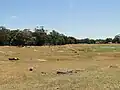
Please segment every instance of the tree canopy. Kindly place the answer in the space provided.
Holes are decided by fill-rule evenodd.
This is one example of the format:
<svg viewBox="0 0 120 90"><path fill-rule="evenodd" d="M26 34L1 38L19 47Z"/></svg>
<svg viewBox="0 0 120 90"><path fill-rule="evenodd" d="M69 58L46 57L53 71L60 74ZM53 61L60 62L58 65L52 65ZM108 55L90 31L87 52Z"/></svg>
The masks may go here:
<svg viewBox="0 0 120 90"><path fill-rule="evenodd" d="M72 44L76 44L76 38L72 37L65 36L65 35L58 32L54 30L53 30L49 33L46 32L49 30L46 30L42 27L39 28L39 27L34 28L34 30L27 29L21 30L18 29L14 30L10 30L3 26L0 26L0 45L15 45L13 46L22 45L34 45L38 46L47 45L59 45Z"/></svg>
<svg viewBox="0 0 120 90"><path fill-rule="evenodd" d="M71 36L67 36L56 31L57 30L52 30L51 32L47 33L48 30L45 30L44 27L37 27L32 30L30 29L18 30L20 29L12 30L5 28L7 27L1 26L0 27L0 45L15 45L13 46L21 45L25 46L26 45L34 45L38 46L47 45L58 45L73 44L97 44L95 43L99 44L97 43L102 44L104 44L112 42L115 43L120 43L120 35L117 35L113 38L115 39L110 38L102 39L95 39L97 40L87 38L83 39L76 39L75 37Z"/></svg>

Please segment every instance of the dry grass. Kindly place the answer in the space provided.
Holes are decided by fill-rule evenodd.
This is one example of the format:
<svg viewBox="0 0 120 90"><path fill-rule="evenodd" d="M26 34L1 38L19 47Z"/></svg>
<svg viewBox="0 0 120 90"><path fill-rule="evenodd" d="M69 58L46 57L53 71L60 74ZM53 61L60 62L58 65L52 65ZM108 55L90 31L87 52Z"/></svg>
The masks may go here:
<svg viewBox="0 0 120 90"><path fill-rule="evenodd" d="M3 47L5 46L0 47L0 90L111 90L119 90L120 88L120 77L119 79L120 73L120 45L115 44L117 45L73 45L55 46L47 47L49 46L35 47L26 47L22 48L14 47ZM68 69L76 70L76 73L67 74L61 75L56 74L56 73L58 69ZM21 59L17 61L10 61L7 59L11 57L17 57ZM30 68L34 69L32 70L34 71L29 71Z"/></svg>

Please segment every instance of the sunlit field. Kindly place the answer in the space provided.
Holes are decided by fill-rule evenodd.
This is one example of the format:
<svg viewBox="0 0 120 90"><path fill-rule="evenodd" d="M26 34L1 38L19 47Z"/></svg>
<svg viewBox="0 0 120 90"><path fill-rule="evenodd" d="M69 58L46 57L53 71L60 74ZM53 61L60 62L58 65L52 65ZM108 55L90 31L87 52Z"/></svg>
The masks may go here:
<svg viewBox="0 0 120 90"><path fill-rule="evenodd" d="M79 45L74 45L54 46L44 46L38 47L32 46L22 47L2 46L0 48L0 90L120 90L120 45L116 44L115 45L109 44L111 45L105 44L107 45L92 45L84 44L86 45L81 45L77 44ZM14 60L12 61L7 58L13 58L15 57L20 59L18 60Z"/></svg>

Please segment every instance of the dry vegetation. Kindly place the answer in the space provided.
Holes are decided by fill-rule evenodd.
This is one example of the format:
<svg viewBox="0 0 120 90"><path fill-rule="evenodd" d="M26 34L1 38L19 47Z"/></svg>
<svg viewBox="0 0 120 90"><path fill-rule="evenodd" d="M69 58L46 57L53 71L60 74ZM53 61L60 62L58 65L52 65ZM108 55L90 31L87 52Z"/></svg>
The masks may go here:
<svg viewBox="0 0 120 90"><path fill-rule="evenodd" d="M30 46L32 47L17 47L1 46L0 49L0 90L119 90L120 88L120 77L119 79L120 73L120 45L65 45L63 46L53 46L49 47L49 46L36 47ZM20 59L16 61L11 61L7 58L12 58L15 57Z"/></svg>

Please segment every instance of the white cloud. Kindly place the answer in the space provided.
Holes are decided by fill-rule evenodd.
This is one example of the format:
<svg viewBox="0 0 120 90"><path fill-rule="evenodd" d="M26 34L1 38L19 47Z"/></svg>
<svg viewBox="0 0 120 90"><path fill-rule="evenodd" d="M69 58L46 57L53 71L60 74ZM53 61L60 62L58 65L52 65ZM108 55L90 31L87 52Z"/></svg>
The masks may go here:
<svg viewBox="0 0 120 90"><path fill-rule="evenodd" d="M17 16L11 16L12 20L13 19L17 18Z"/></svg>

